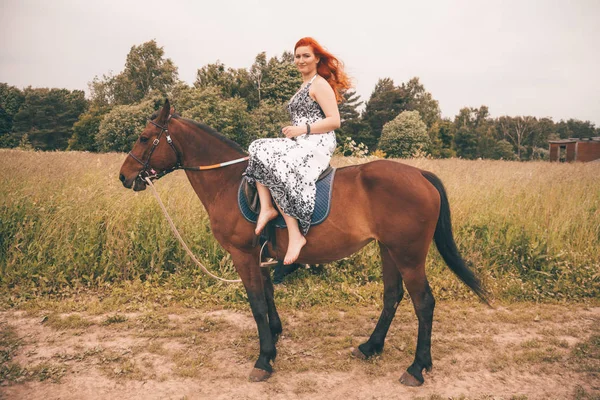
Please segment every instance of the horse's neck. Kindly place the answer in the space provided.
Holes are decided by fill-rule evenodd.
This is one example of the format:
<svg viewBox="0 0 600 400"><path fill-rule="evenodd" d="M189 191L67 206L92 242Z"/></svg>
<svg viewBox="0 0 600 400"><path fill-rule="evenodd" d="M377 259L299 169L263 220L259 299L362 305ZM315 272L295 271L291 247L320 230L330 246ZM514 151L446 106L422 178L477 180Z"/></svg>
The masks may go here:
<svg viewBox="0 0 600 400"><path fill-rule="evenodd" d="M245 156L245 155L218 138L195 127L191 127L184 123L188 131L181 131L177 138L179 142L177 146L181 149L183 166L192 167L212 165L234 160ZM209 214L218 202L219 208L227 205L222 203L232 196L222 196L229 191L237 190L247 163L242 163L204 171L186 171L189 180L198 196Z"/></svg>

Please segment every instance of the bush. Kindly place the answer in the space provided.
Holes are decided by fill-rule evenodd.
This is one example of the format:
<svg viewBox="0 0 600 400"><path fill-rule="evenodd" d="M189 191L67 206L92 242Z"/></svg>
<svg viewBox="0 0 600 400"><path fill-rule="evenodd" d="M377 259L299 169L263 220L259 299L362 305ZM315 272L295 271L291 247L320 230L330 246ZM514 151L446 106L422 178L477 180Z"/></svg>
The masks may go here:
<svg viewBox="0 0 600 400"><path fill-rule="evenodd" d="M155 103L153 100L148 100L139 104L131 105L123 105L114 107L108 114L106 114L100 123L98 133L95 140L97 149L102 152L118 151L119 152L129 152L146 124L147 120L154 111Z"/></svg>
<svg viewBox="0 0 600 400"><path fill-rule="evenodd" d="M496 144L494 151L494 159L514 160L516 159L516 155L513 150L513 145L505 140L499 140Z"/></svg>
<svg viewBox="0 0 600 400"><path fill-rule="evenodd" d="M109 110L105 108L93 108L80 115L78 120L73 126L73 134L69 140L67 150L96 151L96 137L98 133L100 125L105 115Z"/></svg>
<svg viewBox="0 0 600 400"><path fill-rule="evenodd" d="M425 124L421 119L418 111L404 111L393 120L385 124L377 147L391 157L408 158L413 157L417 154L428 153L431 145L431 140L427 132L427 128Z"/></svg>
<svg viewBox="0 0 600 400"><path fill-rule="evenodd" d="M549 158L549 150L545 148L535 147L532 148L532 153L530 158L533 160L548 160Z"/></svg>
<svg viewBox="0 0 600 400"><path fill-rule="evenodd" d="M350 157L366 157L368 152L367 146L363 143L358 144L350 137L346 137L342 144L336 149L337 153L343 156Z"/></svg>

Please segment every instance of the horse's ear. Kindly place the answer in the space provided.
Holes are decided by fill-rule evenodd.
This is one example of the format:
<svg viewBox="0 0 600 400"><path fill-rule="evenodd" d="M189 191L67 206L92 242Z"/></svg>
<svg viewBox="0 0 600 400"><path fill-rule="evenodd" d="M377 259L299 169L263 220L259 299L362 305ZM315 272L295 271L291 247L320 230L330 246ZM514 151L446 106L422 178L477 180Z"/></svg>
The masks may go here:
<svg viewBox="0 0 600 400"><path fill-rule="evenodd" d="M158 116L158 123L163 124L167 122L168 117L170 113L170 108L171 110L170 104L168 98L167 98Z"/></svg>
<svg viewBox="0 0 600 400"><path fill-rule="evenodd" d="M175 114L175 110L174 106L171 106L170 110L170 114L173 115Z"/></svg>

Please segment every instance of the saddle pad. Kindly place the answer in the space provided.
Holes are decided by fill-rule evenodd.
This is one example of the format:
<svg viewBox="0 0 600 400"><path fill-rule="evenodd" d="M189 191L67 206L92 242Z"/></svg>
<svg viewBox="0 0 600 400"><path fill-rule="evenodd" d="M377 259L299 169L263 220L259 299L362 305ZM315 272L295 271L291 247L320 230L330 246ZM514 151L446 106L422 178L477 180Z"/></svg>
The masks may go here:
<svg viewBox="0 0 600 400"><path fill-rule="evenodd" d="M316 195L315 208L311 220L311 226L320 224L326 219L330 211L330 205L332 190L336 169L333 169L333 171L316 183ZM252 223L257 223L258 214L251 211L248 205L242 189L241 183L238 192L238 205L241 212L245 219ZM285 219L280 215L274 220L276 228L286 228Z"/></svg>

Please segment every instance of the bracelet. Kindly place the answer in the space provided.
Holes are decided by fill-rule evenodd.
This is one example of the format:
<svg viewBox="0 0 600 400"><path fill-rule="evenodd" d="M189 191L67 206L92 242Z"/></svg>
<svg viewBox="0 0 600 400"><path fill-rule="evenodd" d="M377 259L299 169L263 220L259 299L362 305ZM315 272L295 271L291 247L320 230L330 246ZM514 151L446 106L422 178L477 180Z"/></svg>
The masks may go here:
<svg viewBox="0 0 600 400"><path fill-rule="evenodd" d="M310 135L311 131L310 124L308 123L306 123L307 130L306 135Z"/></svg>

